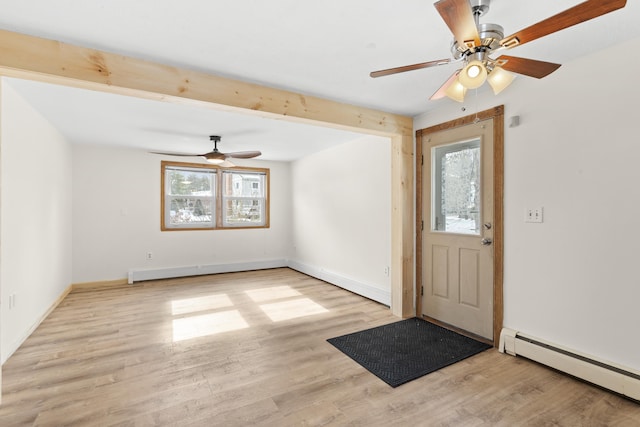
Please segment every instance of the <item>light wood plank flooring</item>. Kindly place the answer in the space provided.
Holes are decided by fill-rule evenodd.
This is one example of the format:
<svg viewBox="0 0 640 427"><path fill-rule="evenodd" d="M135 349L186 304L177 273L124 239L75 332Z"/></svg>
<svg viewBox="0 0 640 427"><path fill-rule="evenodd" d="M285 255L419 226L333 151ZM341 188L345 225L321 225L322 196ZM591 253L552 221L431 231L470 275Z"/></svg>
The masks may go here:
<svg viewBox="0 0 640 427"><path fill-rule="evenodd" d="M270 270L158 281L112 289L71 292L3 367L3 403L0 409L0 426L146 426L151 425L172 426L502 426L640 426L640 405L520 358L515 358L490 350L459 363L393 389L326 342L328 338L396 321L386 307L289 269Z"/></svg>

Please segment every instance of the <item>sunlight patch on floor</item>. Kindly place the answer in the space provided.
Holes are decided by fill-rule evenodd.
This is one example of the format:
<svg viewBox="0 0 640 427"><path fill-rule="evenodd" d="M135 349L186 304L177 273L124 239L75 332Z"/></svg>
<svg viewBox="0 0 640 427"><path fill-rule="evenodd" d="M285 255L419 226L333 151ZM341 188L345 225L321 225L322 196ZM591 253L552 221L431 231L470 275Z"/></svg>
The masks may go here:
<svg viewBox="0 0 640 427"><path fill-rule="evenodd" d="M298 298L296 299L268 304L264 304L259 306L268 317L274 322L275 322L325 313L329 312L328 310L308 298Z"/></svg>
<svg viewBox="0 0 640 427"><path fill-rule="evenodd" d="M244 319L237 310L221 312L181 318L173 320L173 341L175 342L232 331L249 328L249 324Z"/></svg>
<svg viewBox="0 0 640 427"><path fill-rule="evenodd" d="M272 287L250 290L244 292L255 302L263 302L278 299L301 296L301 293L294 289L289 286L280 286L276 287Z"/></svg>
<svg viewBox="0 0 640 427"><path fill-rule="evenodd" d="M178 315L202 311L214 310L233 306L233 304L229 297L225 294L216 294L214 295L209 295L200 297L171 301L172 311L172 315Z"/></svg>

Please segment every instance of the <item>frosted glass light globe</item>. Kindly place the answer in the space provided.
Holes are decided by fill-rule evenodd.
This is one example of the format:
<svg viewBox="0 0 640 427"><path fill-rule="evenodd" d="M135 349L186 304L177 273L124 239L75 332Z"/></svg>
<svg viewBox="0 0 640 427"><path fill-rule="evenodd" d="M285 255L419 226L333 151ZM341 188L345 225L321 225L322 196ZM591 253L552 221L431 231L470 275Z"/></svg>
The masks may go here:
<svg viewBox="0 0 640 427"><path fill-rule="evenodd" d="M460 73L458 77L461 84L468 89L474 89L480 87L485 81L487 77L487 71L484 65L481 61L475 60L470 62Z"/></svg>

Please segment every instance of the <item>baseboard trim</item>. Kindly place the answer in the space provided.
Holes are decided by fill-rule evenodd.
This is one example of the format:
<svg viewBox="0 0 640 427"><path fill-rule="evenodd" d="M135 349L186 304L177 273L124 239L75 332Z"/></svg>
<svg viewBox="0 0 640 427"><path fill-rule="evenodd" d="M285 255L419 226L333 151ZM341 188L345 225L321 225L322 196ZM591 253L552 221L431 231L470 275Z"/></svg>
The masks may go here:
<svg viewBox="0 0 640 427"><path fill-rule="evenodd" d="M37 328L53 311L66 297L72 290L72 285L69 285L58 297L50 306L32 325L32 326L28 329L9 347L6 358L1 361L1 364L4 364L26 340Z"/></svg>
<svg viewBox="0 0 640 427"><path fill-rule="evenodd" d="M332 284L354 293L375 301L390 307L391 303L391 292L370 285L326 270L322 268L315 267L289 259L288 267L292 269Z"/></svg>
<svg viewBox="0 0 640 427"><path fill-rule="evenodd" d="M128 285L127 279L118 279L116 280L102 281L90 282L76 283L71 285L72 291L86 291L93 290L114 288Z"/></svg>
<svg viewBox="0 0 640 427"><path fill-rule="evenodd" d="M272 260L227 264L216 264L187 266L151 269L131 269L128 273L127 283L131 284L143 281L203 275L258 270L287 267L300 272L327 282L390 307L392 297L390 292L327 270L292 260L277 259Z"/></svg>

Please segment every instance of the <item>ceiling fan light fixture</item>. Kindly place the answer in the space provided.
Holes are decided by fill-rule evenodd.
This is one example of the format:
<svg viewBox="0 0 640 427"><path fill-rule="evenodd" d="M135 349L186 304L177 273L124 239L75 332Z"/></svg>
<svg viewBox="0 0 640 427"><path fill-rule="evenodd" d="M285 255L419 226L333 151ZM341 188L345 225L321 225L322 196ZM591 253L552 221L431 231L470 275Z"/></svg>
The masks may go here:
<svg viewBox="0 0 640 427"><path fill-rule="evenodd" d="M515 78L515 75L505 70L499 66L495 66L493 70L489 74L487 78L488 83L492 88L495 95L499 94L503 90L511 84Z"/></svg>
<svg viewBox="0 0 640 427"><path fill-rule="evenodd" d="M462 85L457 77L454 82L449 85L445 91L446 96L455 101L459 102L463 102L467 91L466 87Z"/></svg>
<svg viewBox="0 0 640 427"><path fill-rule="evenodd" d="M219 165L225 162L225 159L221 158L205 158L205 160L209 163L216 165Z"/></svg>
<svg viewBox="0 0 640 427"><path fill-rule="evenodd" d="M473 60L466 65L459 74L458 79L462 85L468 89L474 89L480 87L484 83L487 78L487 71L485 66L482 61L477 60Z"/></svg>

